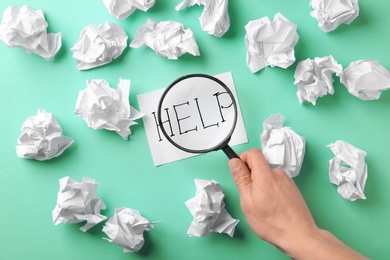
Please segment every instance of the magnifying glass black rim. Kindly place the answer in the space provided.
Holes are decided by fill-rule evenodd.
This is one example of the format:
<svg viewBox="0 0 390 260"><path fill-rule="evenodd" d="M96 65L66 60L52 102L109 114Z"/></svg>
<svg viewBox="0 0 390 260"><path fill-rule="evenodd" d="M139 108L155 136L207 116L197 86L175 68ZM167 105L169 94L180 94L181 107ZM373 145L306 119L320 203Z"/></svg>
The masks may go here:
<svg viewBox="0 0 390 260"><path fill-rule="evenodd" d="M160 99L158 106L157 113L157 117L158 123L163 134L171 144L180 149L187 152L192 153L204 153L212 151L219 150L227 146L235 129L237 121L237 117L238 113L237 108L237 104L234 96L231 90L219 79L209 75L205 74L188 74L177 79L169 85L163 93ZM207 149L195 150L189 149L180 145L173 141L171 137L167 133L164 128L161 116L163 102L168 92L178 83L186 79L194 78L197 77L201 77L209 79L214 81L224 88L232 100L232 104L234 108L234 114L235 112L233 126L228 135L226 135L225 139L215 146Z"/></svg>

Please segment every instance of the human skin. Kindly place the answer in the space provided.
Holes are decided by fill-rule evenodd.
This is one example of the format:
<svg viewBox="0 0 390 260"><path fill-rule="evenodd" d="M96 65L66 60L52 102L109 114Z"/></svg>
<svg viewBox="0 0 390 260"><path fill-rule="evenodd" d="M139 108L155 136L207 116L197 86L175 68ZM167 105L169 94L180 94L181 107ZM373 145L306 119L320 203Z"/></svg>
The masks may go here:
<svg viewBox="0 0 390 260"><path fill-rule="evenodd" d="M249 225L258 237L274 245L293 259L331 259L335 260L342 259L367 259L343 243L328 231L319 228L316 224L308 207L294 181L281 169L271 169L260 149L253 149L245 152L240 155L241 160L236 158L230 160L229 165L232 175L237 186L240 197L241 208Z"/></svg>

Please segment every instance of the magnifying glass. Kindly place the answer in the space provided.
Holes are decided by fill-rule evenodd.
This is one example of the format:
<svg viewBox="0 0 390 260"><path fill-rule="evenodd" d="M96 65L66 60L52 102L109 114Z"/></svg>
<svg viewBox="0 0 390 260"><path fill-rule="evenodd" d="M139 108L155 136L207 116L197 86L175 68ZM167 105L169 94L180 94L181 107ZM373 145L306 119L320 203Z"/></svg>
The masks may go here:
<svg viewBox="0 0 390 260"><path fill-rule="evenodd" d="M229 159L235 158L239 158L228 144L235 128L237 121L237 104L231 90L220 80L214 77L204 74L190 74L177 79L164 91L158 104L157 119L161 130L166 139L177 148L190 153L204 153L219 150L223 150Z"/></svg>

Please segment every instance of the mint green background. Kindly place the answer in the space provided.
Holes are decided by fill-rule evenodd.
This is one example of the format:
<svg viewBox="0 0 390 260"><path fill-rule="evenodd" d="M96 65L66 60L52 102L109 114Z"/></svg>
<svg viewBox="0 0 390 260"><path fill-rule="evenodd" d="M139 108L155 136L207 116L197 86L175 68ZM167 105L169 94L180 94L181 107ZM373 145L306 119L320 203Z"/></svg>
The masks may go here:
<svg viewBox="0 0 390 260"><path fill-rule="evenodd" d="M8 47L0 42L0 106L1 110L0 147L0 259L288 259L283 253L255 236L248 226L239 206L239 197L227 165L227 157L221 152L214 152L154 168L142 120L130 129L134 132L126 142L116 133L88 128L85 122L73 113L79 90L85 89L87 79L105 79L115 88L120 77L132 80L130 103L138 109L136 95L165 87L177 77L191 73L207 73L213 75L232 70L249 139L249 143L233 147L239 153L254 147L260 147L259 139L263 120L273 113L279 112L286 117L286 125L307 139L306 155L300 176L294 179L302 192L319 226L332 232L347 244L373 259L388 259L390 255L390 162L389 157L390 131L390 91L384 92L378 101L362 101L350 95L337 77L335 81L335 94L319 99L316 106L309 104L300 105L297 99L293 75L297 62L288 69L268 68L252 75L245 63L244 26L251 20L268 15L272 21L275 13L280 12L297 25L300 39L295 49L297 60L332 55L345 69L350 62L362 59L374 59L390 70L390 17L388 13L390 2L360 0L360 16L349 26L343 25L335 31L326 34L317 27L317 21L310 16L309 1L292 1L284 0L262 1L252 0L238 1L230 0L229 9L232 26L223 38L215 38L202 31L198 19L203 9L197 6L178 12L173 9L181 0L158 0L155 6L147 12L137 11L123 22L109 15L102 1L1 0L0 11L12 4L26 4L35 9L43 9L49 25L49 32L62 32L63 45L54 62L48 62L36 55L29 55L20 49ZM136 30L148 17L157 21L174 20L193 30L201 52L200 58L186 54L176 61L158 56L147 47L136 49L127 48L121 57L109 65L86 71L78 71L70 49L76 42L83 27L92 23L99 24L112 21L122 25L132 41ZM104 215L111 217L116 207L128 207L137 209L151 221L160 221L153 229L145 234L146 245L139 253L124 254L121 247L103 240L102 223L86 233L77 230L82 224L61 224L56 226L52 223L51 212L56 203L59 179L68 175L79 182L84 175L100 183L97 193L107 205ZM215 179L220 183L226 195L226 207L232 216L241 220L232 239L226 235L212 234L205 238L187 237L186 231L193 218L183 203L195 194L194 178ZM28 117L36 114L38 107L52 112L63 128L65 134L75 139L74 143L61 157L44 162L18 158L15 149L22 124ZM367 199L353 202L343 199L328 180L328 160L334 156L326 145L339 139L346 141L367 152L368 176L365 192Z"/></svg>

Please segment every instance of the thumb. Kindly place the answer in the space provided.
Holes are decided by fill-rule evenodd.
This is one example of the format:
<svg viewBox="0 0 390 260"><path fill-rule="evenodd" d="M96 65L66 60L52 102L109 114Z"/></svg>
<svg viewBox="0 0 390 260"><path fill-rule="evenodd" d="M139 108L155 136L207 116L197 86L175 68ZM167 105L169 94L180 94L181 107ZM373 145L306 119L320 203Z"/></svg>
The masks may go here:
<svg viewBox="0 0 390 260"><path fill-rule="evenodd" d="M251 183L252 185L251 177L251 173L249 169L245 163L241 160L237 158L234 158L229 161L229 167L239 192L240 196L240 197L244 197L249 196L249 195L251 191Z"/></svg>

